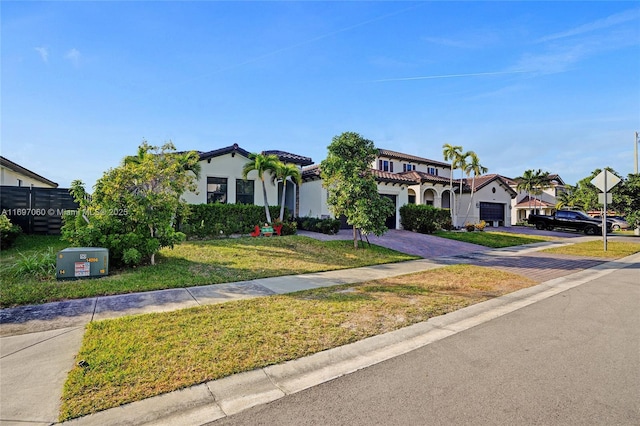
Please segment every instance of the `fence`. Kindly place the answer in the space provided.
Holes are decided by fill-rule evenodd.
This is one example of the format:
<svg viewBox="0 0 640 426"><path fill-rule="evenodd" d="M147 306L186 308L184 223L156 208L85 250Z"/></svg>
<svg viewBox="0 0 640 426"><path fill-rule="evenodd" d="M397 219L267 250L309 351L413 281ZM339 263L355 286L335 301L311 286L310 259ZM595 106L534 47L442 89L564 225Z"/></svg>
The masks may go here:
<svg viewBox="0 0 640 426"><path fill-rule="evenodd" d="M63 223L62 217L65 210L77 210L79 206L66 188L44 188L28 187L0 186L0 212L5 213L12 223L19 225L24 233L31 234L59 235Z"/></svg>

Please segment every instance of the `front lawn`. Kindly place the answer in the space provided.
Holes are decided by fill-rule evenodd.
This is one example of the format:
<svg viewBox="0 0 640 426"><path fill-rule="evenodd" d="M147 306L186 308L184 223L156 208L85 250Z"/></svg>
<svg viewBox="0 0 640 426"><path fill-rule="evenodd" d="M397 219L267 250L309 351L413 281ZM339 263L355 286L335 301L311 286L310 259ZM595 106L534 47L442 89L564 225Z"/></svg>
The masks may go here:
<svg viewBox="0 0 640 426"><path fill-rule="evenodd" d="M60 300L212 284L240 281L268 277L299 274L405 261L419 258L377 246L363 247L354 251L351 241L330 241L324 242L301 236L262 238L247 237L204 241L189 241L176 245L174 249L164 249L156 257L157 265L117 270L110 268L110 276L96 279L57 281L54 272L47 275L15 274L15 267L22 260L43 252L50 246L56 252L68 246L57 237L47 236L21 236L15 248L1 252L0 267L0 303L1 307L42 303Z"/></svg>
<svg viewBox="0 0 640 426"><path fill-rule="evenodd" d="M444 238L471 243L493 248L500 248L541 242L554 240L554 237L534 236L501 232L482 231L466 232L440 231L433 234L433 235Z"/></svg>
<svg viewBox="0 0 640 426"><path fill-rule="evenodd" d="M65 384L60 419L65 420L234 374L298 358L400 328L535 284L527 278L494 269L465 265L457 265L424 272L362 283L204 306L167 313L156 313L88 323L83 343L75 362L86 361L71 371Z"/></svg>
<svg viewBox="0 0 640 426"><path fill-rule="evenodd" d="M604 250L604 244L602 240L596 240L587 242L578 243L560 247L556 247L543 250L544 252L577 256L596 257L600 258L615 259L625 257L640 252L640 243L636 242L630 242L608 241L606 253Z"/></svg>

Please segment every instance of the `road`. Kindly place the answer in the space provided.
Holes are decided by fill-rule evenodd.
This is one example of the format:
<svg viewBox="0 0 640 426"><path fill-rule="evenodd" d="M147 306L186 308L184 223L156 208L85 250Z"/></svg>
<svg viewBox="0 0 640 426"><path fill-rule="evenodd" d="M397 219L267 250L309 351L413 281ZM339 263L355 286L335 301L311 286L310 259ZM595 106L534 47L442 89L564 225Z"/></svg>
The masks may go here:
<svg viewBox="0 0 640 426"><path fill-rule="evenodd" d="M628 267L420 349L321 385L212 423L216 425L485 425L541 424L546 425L640 425L640 263Z"/></svg>

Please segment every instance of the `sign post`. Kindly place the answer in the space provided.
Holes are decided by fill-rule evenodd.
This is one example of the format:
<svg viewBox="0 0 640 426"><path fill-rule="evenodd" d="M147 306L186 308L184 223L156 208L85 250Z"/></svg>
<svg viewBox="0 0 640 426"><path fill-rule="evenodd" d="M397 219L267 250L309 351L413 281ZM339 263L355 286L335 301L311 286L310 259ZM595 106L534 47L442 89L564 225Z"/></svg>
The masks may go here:
<svg viewBox="0 0 640 426"><path fill-rule="evenodd" d="M611 195L607 192L620 182L620 178L609 171L605 169L594 178L590 182L605 194L598 198L601 199L604 208L602 218L602 228L604 247L604 251L607 252L607 220L607 203L611 201Z"/></svg>

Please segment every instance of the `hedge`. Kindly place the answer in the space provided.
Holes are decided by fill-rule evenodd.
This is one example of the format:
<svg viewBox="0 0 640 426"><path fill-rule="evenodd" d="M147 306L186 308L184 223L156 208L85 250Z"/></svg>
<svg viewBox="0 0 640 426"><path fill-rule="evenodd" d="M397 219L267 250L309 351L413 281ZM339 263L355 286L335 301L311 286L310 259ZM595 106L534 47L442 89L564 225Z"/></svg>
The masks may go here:
<svg viewBox="0 0 640 426"><path fill-rule="evenodd" d="M450 211L447 209L442 209L427 205L406 204L400 208L400 220L402 227L406 230L429 234L441 229L451 229L451 225Z"/></svg>
<svg viewBox="0 0 640 426"><path fill-rule="evenodd" d="M264 206L245 204L224 204L217 203L209 204L188 205L180 212L178 228L188 236L201 238L227 236L234 234L248 234L253 231L256 225L263 225L266 221ZM282 228L286 235L295 233L295 226L288 223ZM280 206L270 206L269 208L272 218L278 218ZM289 217L289 210L285 208L285 217Z"/></svg>

